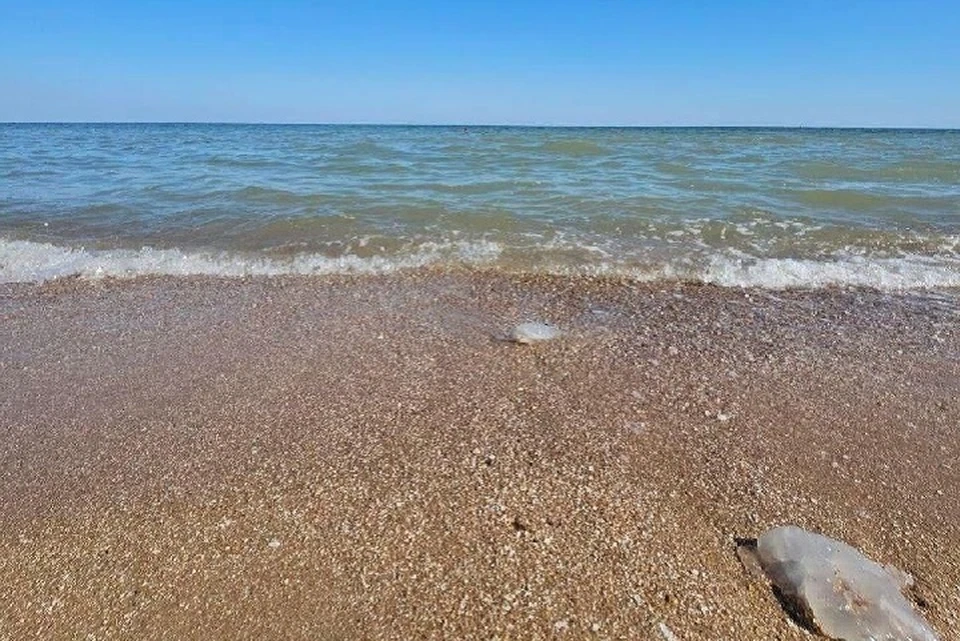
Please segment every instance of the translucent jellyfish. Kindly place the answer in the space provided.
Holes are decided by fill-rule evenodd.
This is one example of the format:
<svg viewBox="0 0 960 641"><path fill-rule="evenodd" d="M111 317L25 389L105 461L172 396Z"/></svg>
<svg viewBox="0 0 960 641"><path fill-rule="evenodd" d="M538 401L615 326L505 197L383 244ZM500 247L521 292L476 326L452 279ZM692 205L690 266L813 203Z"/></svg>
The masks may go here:
<svg viewBox="0 0 960 641"><path fill-rule="evenodd" d="M901 592L908 583L908 575L876 563L845 543L792 526L770 529L758 538L756 554L763 571L779 591L781 597L803 621L826 636L847 641L939 641L936 635Z"/></svg>

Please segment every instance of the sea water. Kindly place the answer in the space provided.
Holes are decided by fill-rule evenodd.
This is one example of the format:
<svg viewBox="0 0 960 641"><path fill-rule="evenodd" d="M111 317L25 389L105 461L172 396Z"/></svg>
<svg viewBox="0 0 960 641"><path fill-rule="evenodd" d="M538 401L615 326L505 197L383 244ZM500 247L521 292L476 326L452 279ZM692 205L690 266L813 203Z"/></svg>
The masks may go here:
<svg viewBox="0 0 960 641"><path fill-rule="evenodd" d="M479 266L516 272L614 275L641 280L691 280L728 286L805 287L859 285L891 289L960 288L960 131L719 128L575 128L176 124L0 124L0 281L39 281L65 276L314 274L391 271L428 265Z"/></svg>

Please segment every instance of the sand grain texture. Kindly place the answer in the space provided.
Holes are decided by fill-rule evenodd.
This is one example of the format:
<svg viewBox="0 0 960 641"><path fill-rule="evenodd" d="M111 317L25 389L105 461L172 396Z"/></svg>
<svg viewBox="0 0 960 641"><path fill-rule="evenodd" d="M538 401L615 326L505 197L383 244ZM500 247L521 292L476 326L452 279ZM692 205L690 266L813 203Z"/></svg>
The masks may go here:
<svg viewBox="0 0 960 641"><path fill-rule="evenodd" d="M735 541L788 522L847 541L878 561L892 563L917 577L916 598L944 640L960 629L960 319L954 299L860 291L776 292L474 273L422 273L370 278L164 279L3 286L0 295L0 638L658 639L662 622L682 640L808 639L784 614L768 587L742 569ZM547 318L565 329L561 339L521 348L496 338L528 317Z"/></svg>

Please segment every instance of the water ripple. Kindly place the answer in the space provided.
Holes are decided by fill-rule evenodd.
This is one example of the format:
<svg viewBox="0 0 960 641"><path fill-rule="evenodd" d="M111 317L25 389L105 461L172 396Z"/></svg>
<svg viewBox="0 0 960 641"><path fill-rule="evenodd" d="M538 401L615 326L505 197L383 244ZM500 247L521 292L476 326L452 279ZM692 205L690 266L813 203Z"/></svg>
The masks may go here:
<svg viewBox="0 0 960 641"><path fill-rule="evenodd" d="M427 247L463 243L497 247L496 261L526 269L647 270L676 273L680 265L734 265L787 265L803 274L809 261L869 269L857 261L913 259L911 275L937 261L957 261L960 230L960 133L951 131L730 129L549 129L488 127L250 126L216 125L0 125L0 240L80 251L175 251L191 256L206 252L244 252L262 256L348 258L404 261ZM760 267L728 268L725 274L762 274Z"/></svg>

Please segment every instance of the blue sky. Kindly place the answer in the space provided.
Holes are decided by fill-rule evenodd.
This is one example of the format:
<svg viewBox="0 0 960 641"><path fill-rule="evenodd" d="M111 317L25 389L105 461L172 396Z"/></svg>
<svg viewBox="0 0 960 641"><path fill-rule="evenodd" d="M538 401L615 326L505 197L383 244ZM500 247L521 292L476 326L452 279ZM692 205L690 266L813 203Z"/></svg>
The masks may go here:
<svg viewBox="0 0 960 641"><path fill-rule="evenodd" d="M620 125L799 125L960 127L960 1L836 0L737 0L721 1L655 0L369 1L192 1L0 0L0 121L182 121L464 123Z"/></svg>

